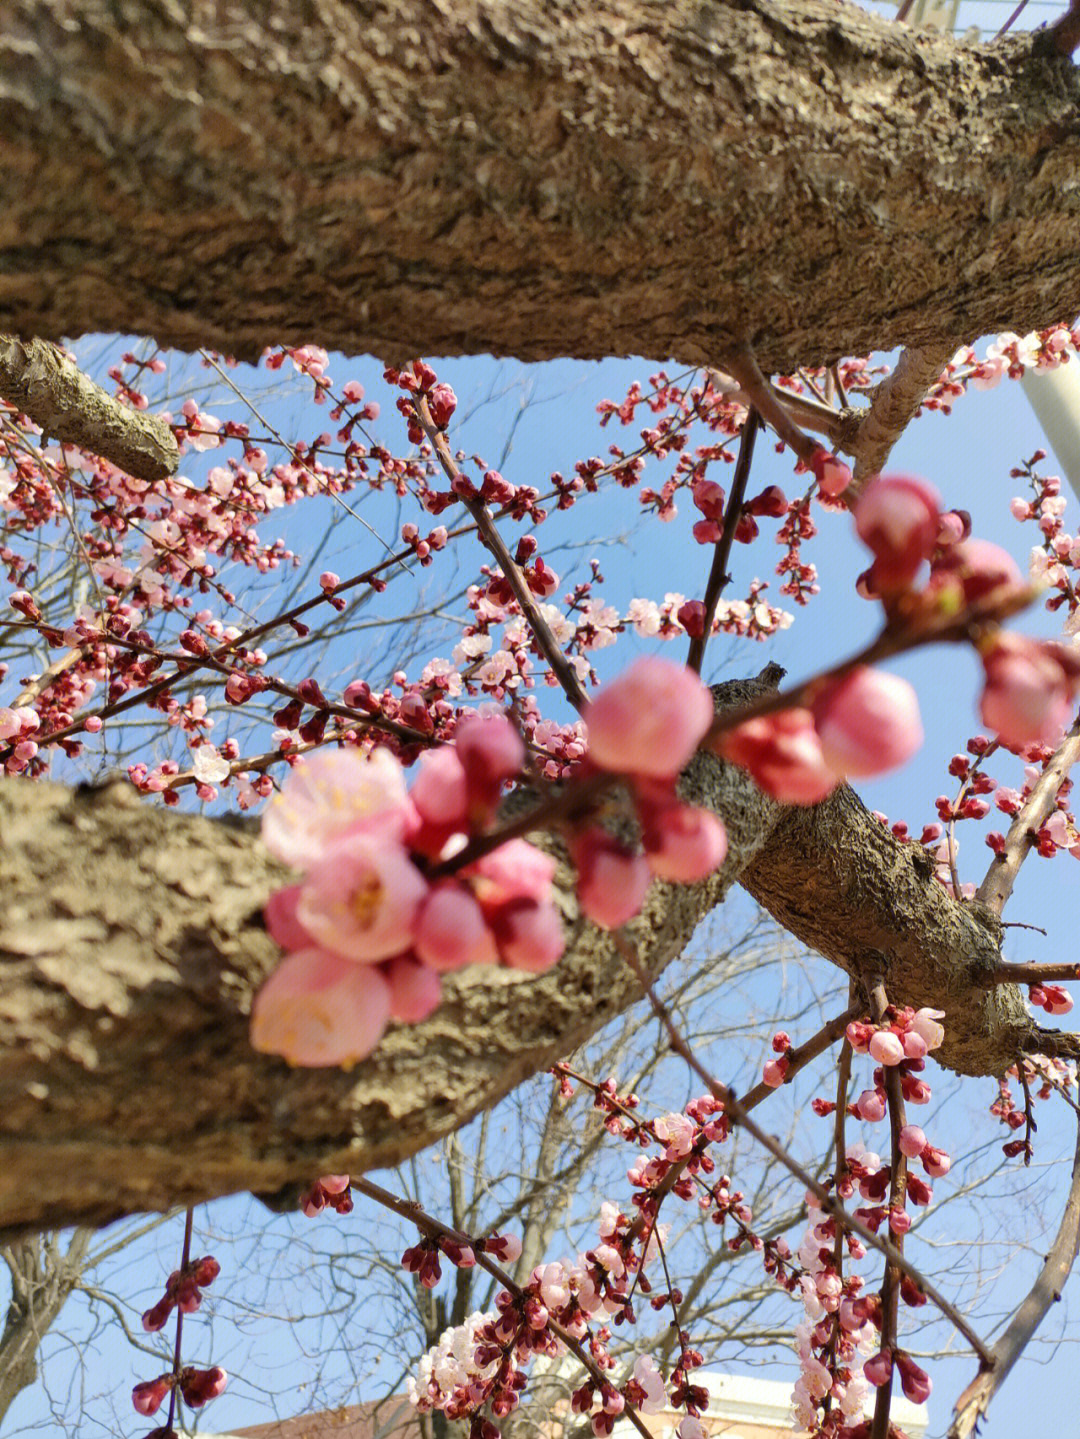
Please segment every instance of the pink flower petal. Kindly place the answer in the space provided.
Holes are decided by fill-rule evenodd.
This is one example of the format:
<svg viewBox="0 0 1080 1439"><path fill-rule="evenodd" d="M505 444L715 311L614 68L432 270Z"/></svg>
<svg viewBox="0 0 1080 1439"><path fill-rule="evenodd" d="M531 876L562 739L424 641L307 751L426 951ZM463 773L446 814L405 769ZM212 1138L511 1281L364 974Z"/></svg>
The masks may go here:
<svg viewBox="0 0 1080 1439"><path fill-rule="evenodd" d="M305 949L288 954L256 995L251 1012L251 1044L259 1052L280 1055L293 1065L305 1067L347 1066L371 1052L376 1046L390 1017L390 988L381 972L373 966L359 965L317 949Z"/></svg>

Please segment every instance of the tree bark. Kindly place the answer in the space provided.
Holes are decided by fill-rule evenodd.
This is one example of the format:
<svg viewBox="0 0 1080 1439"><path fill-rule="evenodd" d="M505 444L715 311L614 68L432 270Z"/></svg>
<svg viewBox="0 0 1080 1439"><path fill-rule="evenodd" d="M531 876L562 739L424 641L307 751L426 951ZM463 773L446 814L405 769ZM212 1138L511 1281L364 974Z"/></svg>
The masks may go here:
<svg viewBox="0 0 1080 1439"><path fill-rule="evenodd" d="M994 329L1045 325L1079 310L1080 86L1074 67L1035 35L977 47L895 25L836 0L326 0L241 0L227 7L170 0L13 0L0 39L0 92L5 118L0 150L0 329L55 338L91 330L151 334L167 346L212 346L248 358L269 344L306 342L398 360L415 353L510 353L528 359L632 354L711 364L748 339L766 371L902 344L944 348Z"/></svg>
<svg viewBox="0 0 1080 1439"><path fill-rule="evenodd" d="M252 995L279 957L261 922L261 905L288 876L259 845L253 825L178 814L140 802L125 786L72 792L51 784L8 780L0 787L0 886L7 900L0 938L0 1238L73 1223L102 1223L128 1212L161 1209L243 1189L269 1194L320 1172L355 1172L396 1163L443 1135L567 1052L639 997L640 989L604 932L580 918L566 866L559 875L559 897L570 941L563 961L546 977L479 968L448 977L445 1004L424 1024L391 1028L376 1052L349 1072L296 1070L249 1049L246 1024ZM1014 987L986 989L978 976L1000 960L999 931L934 884L919 846L900 846L846 787L813 810L790 810L761 795L743 771L699 754L682 778L683 794L723 815L730 849L721 871L696 886L653 885L644 912L629 928L652 976L684 949L697 925L740 878L796 934L854 976L884 968L894 1001L946 1009L949 1037L941 1062L965 1074L1000 1074L1038 1034ZM735 701L754 696L760 681L726 686Z"/></svg>

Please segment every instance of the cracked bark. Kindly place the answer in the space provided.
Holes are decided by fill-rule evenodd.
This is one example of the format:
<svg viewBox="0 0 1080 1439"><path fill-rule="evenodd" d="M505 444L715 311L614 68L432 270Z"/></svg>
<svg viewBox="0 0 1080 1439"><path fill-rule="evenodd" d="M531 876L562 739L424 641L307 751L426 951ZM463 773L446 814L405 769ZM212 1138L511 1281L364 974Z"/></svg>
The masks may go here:
<svg viewBox="0 0 1080 1439"><path fill-rule="evenodd" d="M209 345L249 357L268 344L308 342L396 359L416 353L511 353L524 358L629 354L717 364L736 342L750 341L767 372L895 345L943 349L996 328L1028 329L1080 310L1080 255L1074 242L1080 205L1080 84L1072 64L1029 35L977 47L902 27L833 0L604 0L328 0L181 6L162 0L14 0L0 38L0 91L6 122L0 154L0 328L54 338L96 329L153 335L165 345Z"/></svg>
<svg viewBox="0 0 1080 1439"><path fill-rule="evenodd" d="M0 786L0 884L7 899L0 938L0 1236L71 1223L102 1223L123 1213L194 1202L243 1188L269 1194L318 1172L356 1172L397 1162L449 1131L566 1052L638 998L638 988L605 934L580 918L565 867L558 883L570 943L563 963L546 977L479 969L451 977L444 1006L422 1025L392 1029L374 1054L351 1071L298 1071L249 1050L246 1018L253 992L278 958L260 920L261 904L286 873L260 848L251 825L180 815L142 803L123 786L84 791L11 780ZM795 934L853 975L884 964L894 1000L945 1008L953 1020L941 1062L965 1074L998 1074L1038 1035L1014 987L984 988L976 976L1000 958L997 929L932 883L915 847L899 846L847 788L814 809L793 811L761 795L744 773L709 756L698 756L682 778L684 794L724 815L730 852L719 874L693 886L654 885L645 910L631 928L651 976L684 949L698 924L739 879ZM753 697L760 681L726 686L729 701Z"/></svg>
<svg viewBox="0 0 1080 1439"><path fill-rule="evenodd" d="M115 465L131 475L153 483L174 474L179 464L179 448L169 425L160 418L127 407L99 387L53 345L37 339L25 343L0 334L0 397L32 420L48 438L79 446Z"/></svg>

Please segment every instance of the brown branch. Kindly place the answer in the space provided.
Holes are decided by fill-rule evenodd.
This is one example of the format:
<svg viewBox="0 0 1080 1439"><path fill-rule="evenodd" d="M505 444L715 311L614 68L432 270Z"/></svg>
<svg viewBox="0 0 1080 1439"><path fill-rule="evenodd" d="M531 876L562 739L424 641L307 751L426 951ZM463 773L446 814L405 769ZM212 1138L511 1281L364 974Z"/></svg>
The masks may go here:
<svg viewBox="0 0 1080 1439"><path fill-rule="evenodd" d="M37 339L23 340L0 334L0 397L39 426L45 436L83 449L106 460L133 476L154 483L176 472L179 462L179 448L170 426L161 418L126 407L88 378L56 345Z"/></svg>
<svg viewBox="0 0 1080 1439"><path fill-rule="evenodd" d="M1080 1125L1078 1121L1078 1132L1071 1179L1065 1207L1057 1235L1035 1282L1005 1331L992 1347L978 1374L957 1400L947 1439L968 1439L986 1413L991 1401L1053 1304L1059 1301L1080 1247Z"/></svg>
<svg viewBox="0 0 1080 1439"><path fill-rule="evenodd" d="M1022 963L1002 963L994 968L978 975L976 983L987 987L1004 983L1020 985L1036 985L1042 982L1080 980L1080 960L1070 962Z"/></svg>
<svg viewBox="0 0 1080 1439"><path fill-rule="evenodd" d="M925 347L904 349L894 369L873 392L869 409L861 421L848 450L854 459L853 480L843 498L852 504L871 477L881 472L893 448L919 409L927 392L937 380L956 349L956 341L948 339Z"/></svg>
<svg viewBox="0 0 1080 1439"><path fill-rule="evenodd" d="M1021 865L1035 843L1037 833L1055 811L1057 796L1073 765L1080 756L1080 719L1077 719L1061 742L1010 825L1002 852L995 855L975 897L999 916L1011 893Z"/></svg>

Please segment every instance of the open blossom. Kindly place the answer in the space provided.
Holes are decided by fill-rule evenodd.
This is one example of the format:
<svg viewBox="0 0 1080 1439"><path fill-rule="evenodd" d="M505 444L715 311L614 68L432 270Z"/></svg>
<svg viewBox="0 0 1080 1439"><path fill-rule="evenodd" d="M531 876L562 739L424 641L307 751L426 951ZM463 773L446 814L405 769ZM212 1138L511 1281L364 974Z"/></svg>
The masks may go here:
<svg viewBox="0 0 1080 1439"><path fill-rule="evenodd" d="M671 779L685 767L711 723L714 710L712 696L695 673L686 667L659 657L644 657L634 662L624 673L601 689L586 713L590 759L603 769L657 779Z"/></svg>
<svg viewBox="0 0 1080 1439"><path fill-rule="evenodd" d="M352 830L367 828L401 842L415 825L415 814L408 796L404 773L399 761L385 749L376 749L366 756L355 750L325 749L297 760L278 795L272 799L263 816L262 839L271 853L283 863L307 869L337 837Z"/></svg>
<svg viewBox="0 0 1080 1439"><path fill-rule="evenodd" d="M357 964L314 948L288 953L259 991L252 1005L251 1044L259 1052L279 1055L294 1065L312 1067L348 1065L374 1050L390 1018L391 990L378 967Z"/></svg>
<svg viewBox="0 0 1080 1439"><path fill-rule="evenodd" d="M297 906L297 918L318 943L333 952L359 962L375 962L410 948L417 914L429 888L402 846L369 833L345 834L328 846L310 871L302 887Z"/></svg>
<svg viewBox="0 0 1080 1439"><path fill-rule="evenodd" d="M697 1129L693 1121L685 1114L670 1113L654 1121L653 1129L657 1139L666 1146L665 1157L669 1160L675 1160L690 1154Z"/></svg>

